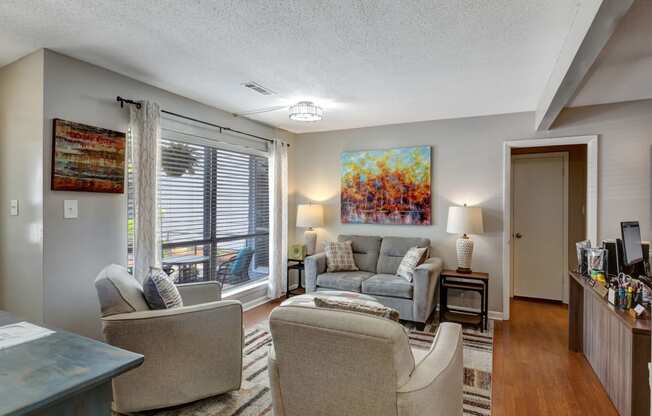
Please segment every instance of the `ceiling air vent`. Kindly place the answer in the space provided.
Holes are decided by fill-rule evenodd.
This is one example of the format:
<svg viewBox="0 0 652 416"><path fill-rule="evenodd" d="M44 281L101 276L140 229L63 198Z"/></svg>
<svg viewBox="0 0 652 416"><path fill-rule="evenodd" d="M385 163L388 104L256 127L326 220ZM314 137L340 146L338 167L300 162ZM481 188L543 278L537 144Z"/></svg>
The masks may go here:
<svg viewBox="0 0 652 416"><path fill-rule="evenodd" d="M269 89L264 87L257 83L252 81L248 82L241 84L245 87L262 95L267 95L265 96L277 94L275 92Z"/></svg>

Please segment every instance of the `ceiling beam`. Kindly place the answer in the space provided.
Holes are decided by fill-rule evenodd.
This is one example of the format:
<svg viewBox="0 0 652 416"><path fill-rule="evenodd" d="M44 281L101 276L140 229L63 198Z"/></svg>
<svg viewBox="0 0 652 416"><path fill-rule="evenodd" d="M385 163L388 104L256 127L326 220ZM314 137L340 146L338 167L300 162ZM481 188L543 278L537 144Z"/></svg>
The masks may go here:
<svg viewBox="0 0 652 416"><path fill-rule="evenodd" d="M552 125L562 110L574 96L582 81L614 32L620 20L633 4L634 0L583 0L580 5L572 25L538 105L535 117L535 130L548 130Z"/></svg>

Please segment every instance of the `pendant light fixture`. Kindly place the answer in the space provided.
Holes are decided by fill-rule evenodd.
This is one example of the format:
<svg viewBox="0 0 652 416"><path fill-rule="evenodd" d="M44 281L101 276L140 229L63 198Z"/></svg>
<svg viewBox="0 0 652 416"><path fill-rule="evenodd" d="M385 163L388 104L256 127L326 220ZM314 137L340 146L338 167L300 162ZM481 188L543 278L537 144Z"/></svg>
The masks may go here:
<svg viewBox="0 0 652 416"><path fill-rule="evenodd" d="M289 117L291 120L307 122L315 122L323 119L323 109L312 102L308 101L301 101L296 104L289 107Z"/></svg>

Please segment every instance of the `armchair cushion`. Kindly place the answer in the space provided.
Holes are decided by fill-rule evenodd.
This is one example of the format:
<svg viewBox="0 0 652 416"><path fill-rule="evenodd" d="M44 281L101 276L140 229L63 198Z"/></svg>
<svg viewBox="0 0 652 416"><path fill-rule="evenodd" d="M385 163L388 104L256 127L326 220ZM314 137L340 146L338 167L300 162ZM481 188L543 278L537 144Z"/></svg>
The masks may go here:
<svg viewBox="0 0 652 416"><path fill-rule="evenodd" d="M144 297L142 287L138 281L133 276L129 274L126 268L119 265L113 264L104 268L98 275L95 281L95 285L99 300L102 317L131 312L150 310Z"/></svg>
<svg viewBox="0 0 652 416"><path fill-rule="evenodd" d="M363 281L371 277L373 274L368 272L360 271L353 272L341 272L325 273L317 275L317 285L321 288L326 288L347 291L360 292Z"/></svg>
<svg viewBox="0 0 652 416"><path fill-rule="evenodd" d="M144 295L150 309L169 309L183 306L183 302L180 293L175 285L165 272L161 269L152 268L145 279L143 286Z"/></svg>
<svg viewBox="0 0 652 416"><path fill-rule="evenodd" d="M413 299L413 286L411 283L404 279L395 275L385 274L378 274L362 282L362 293L371 295L375 295L404 298L409 299Z"/></svg>

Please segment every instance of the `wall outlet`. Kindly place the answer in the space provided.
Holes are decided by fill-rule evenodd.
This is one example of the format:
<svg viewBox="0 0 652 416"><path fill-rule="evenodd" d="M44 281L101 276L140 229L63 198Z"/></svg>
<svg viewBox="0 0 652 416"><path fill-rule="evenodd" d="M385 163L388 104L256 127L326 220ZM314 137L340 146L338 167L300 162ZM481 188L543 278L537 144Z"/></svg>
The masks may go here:
<svg viewBox="0 0 652 416"><path fill-rule="evenodd" d="M18 216L19 214L19 201L17 200L11 200L10 203L10 216Z"/></svg>
<svg viewBox="0 0 652 416"><path fill-rule="evenodd" d="M64 200L64 218L67 219L73 219L78 218L78 201L76 200Z"/></svg>

